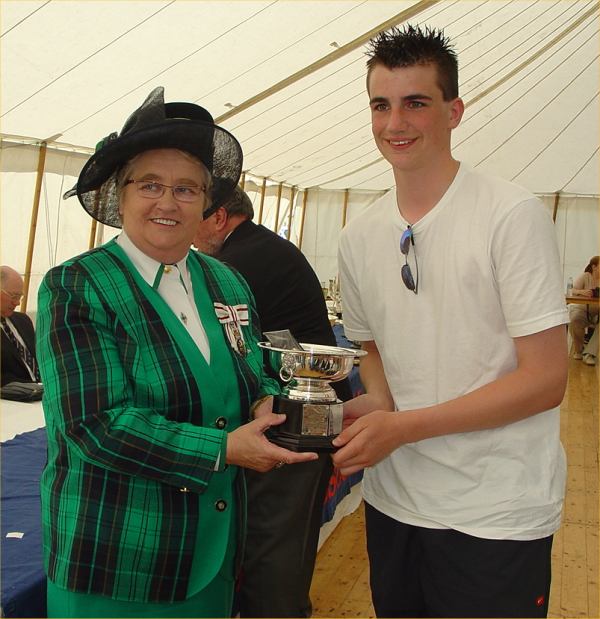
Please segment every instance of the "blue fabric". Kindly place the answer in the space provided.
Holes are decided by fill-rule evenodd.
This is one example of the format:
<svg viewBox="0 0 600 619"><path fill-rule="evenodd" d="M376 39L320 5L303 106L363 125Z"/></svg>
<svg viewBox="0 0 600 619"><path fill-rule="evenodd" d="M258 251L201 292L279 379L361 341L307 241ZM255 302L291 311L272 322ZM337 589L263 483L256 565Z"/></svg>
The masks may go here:
<svg viewBox="0 0 600 619"><path fill-rule="evenodd" d="M43 567L41 529L41 515L39 482L42 470L46 461L46 430L42 428L37 430L19 435L0 446L1 464L1 585L1 600L4 617L46 617L46 580ZM5 538L8 532L20 532L25 534L22 538Z"/></svg>
<svg viewBox="0 0 600 619"><path fill-rule="evenodd" d="M337 506L343 498L349 494L353 486L361 481L363 477L363 470L359 471L347 477L343 476L337 468L334 468L333 473L330 479L323 506L322 525L332 520Z"/></svg>
<svg viewBox="0 0 600 619"><path fill-rule="evenodd" d="M350 493L353 486L361 481L364 473L360 471L347 477L343 476L338 469L334 469L333 473L330 479L323 507L322 524L328 522L333 518L336 507L341 500ZM355 366L352 370L349 376L349 380L352 391L354 397L365 392L360 379L358 368ZM355 347L353 343L345 337L342 325L335 325L333 329L338 346L349 348Z"/></svg>

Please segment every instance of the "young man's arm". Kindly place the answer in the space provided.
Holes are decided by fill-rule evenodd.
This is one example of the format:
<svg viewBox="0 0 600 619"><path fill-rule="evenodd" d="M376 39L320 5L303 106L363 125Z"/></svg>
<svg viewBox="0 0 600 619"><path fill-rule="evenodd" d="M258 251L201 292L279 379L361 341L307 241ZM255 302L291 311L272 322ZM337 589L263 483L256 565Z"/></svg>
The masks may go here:
<svg viewBox="0 0 600 619"><path fill-rule="evenodd" d="M369 354L360 358L360 378L366 392L344 403L344 429L352 424L357 419L375 410L384 410L389 411L394 409L394 402L385 375L379 351L375 342L371 340L361 342L361 348Z"/></svg>
<svg viewBox="0 0 600 619"><path fill-rule="evenodd" d="M376 410L359 418L333 441L340 448L333 456L334 464L341 469L342 474L347 475L369 466L373 466L403 444L443 435L489 429L510 424L557 406L562 400L566 386L568 357L565 325L560 325L531 335L514 338L517 358L516 369L490 383L460 397L437 405L421 409L405 411ZM378 400L382 397L382 379L371 365L372 374L365 376L367 390L374 389Z"/></svg>

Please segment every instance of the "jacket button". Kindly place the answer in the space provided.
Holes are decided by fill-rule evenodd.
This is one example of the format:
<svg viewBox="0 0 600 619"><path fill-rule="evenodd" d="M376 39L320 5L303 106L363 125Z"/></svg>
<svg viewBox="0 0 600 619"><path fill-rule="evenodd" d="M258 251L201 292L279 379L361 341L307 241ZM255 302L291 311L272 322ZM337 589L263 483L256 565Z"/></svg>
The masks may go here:
<svg viewBox="0 0 600 619"><path fill-rule="evenodd" d="M227 425L227 419L224 417L220 417L216 419L215 424L218 429L222 429L226 427Z"/></svg>
<svg viewBox="0 0 600 619"><path fill-rule="evenodd" d="M221 512L224 511L227 507L227 502L224 500L221 499L216 501L215 506L216 510Z"/></svg>

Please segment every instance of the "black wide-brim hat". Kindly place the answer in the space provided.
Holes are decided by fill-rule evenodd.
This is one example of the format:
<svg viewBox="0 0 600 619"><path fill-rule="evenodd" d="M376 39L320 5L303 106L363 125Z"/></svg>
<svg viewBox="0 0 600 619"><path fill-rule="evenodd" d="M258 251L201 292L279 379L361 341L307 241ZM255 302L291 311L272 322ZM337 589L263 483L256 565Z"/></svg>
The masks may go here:
<svg viewBox="0 0 600 619"><path fill-rule="evenodd" d="M148 96L142 105L130 115L120 133L112 133L98 144L95 152L83 167L75 187L63 195L64 199L76 195L86 211L94 218L104 224L119 228L121 224L119 213L119 193L117 185L117 175L122 166L139 153L150 150L168 148L184 151L198 158L206 167L216 182L211 196L213 209L226 201L238 183L241 174L243 157L241 146L233 135L215 124L209 112L200 106L190 103L164 103L164 87L157 87Z"/></svg>

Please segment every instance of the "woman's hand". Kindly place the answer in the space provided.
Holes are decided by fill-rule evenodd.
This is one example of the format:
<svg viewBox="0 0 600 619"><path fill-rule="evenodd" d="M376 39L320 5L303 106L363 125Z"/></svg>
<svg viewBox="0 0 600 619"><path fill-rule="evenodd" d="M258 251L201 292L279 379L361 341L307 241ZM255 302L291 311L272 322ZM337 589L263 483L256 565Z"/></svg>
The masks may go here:
<svg viewBox="0 0 600 619"><path fill-rule="evenodd" d="M590 297L594 296L593 295L593 290L591 289L581 289L577 290L574 290L573 292L575 296Z"/></svg>
<svg viewBox="0 0 600 619"><path fill-rule="evenodd" d="M297 453L278 446L269 441L264 434L271 426L279 425L285 421L285 415L273 414L263 409L259 412L261 406L267 407L272 405L272 400L261 403L255 412L255 419L231 432L228 436L227 445L226 462L261 472L269 471L277 465L297 463L311 461L318 459L318 454L313 452L303 452Z"/></svg>

